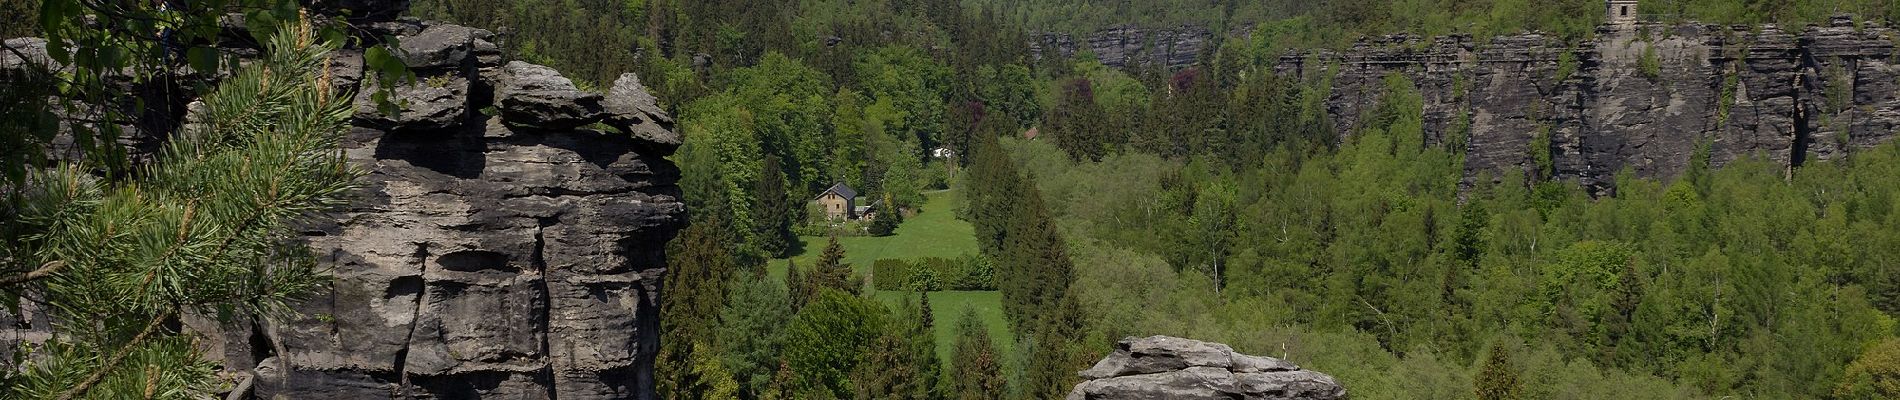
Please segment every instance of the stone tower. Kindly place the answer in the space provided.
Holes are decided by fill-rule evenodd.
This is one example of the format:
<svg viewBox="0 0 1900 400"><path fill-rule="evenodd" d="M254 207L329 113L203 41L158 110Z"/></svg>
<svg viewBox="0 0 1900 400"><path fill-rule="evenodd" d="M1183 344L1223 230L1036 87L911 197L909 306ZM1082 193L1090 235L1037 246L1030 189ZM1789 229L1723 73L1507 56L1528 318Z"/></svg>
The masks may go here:
<svg viewBox="0 0 1900 400"><path fill-rule="evenodd" d="M1607 0L1607 15L1606 22L1613 24L1629 24L1638 21L1638 0Z"/></svg>

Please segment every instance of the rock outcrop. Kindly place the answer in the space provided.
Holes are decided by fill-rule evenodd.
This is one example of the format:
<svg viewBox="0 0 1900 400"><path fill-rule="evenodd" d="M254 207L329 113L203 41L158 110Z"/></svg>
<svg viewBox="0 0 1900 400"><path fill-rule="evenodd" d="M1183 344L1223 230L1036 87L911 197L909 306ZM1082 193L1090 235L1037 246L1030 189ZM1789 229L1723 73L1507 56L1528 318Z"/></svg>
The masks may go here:
<svg viewBox="0 0 1900 400"><path fill-rule="evenodd" d="M679 145L677 136L661 137L671 126L631 123L606 132L585 127L601 121L671 121L657 108L605 110L606 95L583 91L551 68L516 61L503 64L480 53L493 35L469 28L430 24L417 36L428 40L404 40L404 49L420 66L418 83L394 90L409 105L394 117L362 112L346 146L349 159L369 172L364 200L331 225L311 228L310 244L336 272L333 289L299 308L308 319L259 324L255 332L227 332L227 364L232 370L256 369L256 398L343 399L378 398L651 398L651 363L657 351L659 285L665 266L664 246L684 220L676 167L664 158ZM636 83L615 93L616 102L653 102Z"/></svg>
<svg viewBox="0 0 1900 400"><path fill-rule="evenodd" d="M348 0L337 3L375 8L342 13L370 31L364 37L397 36L403 40L396 52L418 76L414 82L389 90L400 111L381 113L371 94L381 89L365 70L362 49L344 49L332 54L330 75L338 87L358 90L354 126L343 142L350 164L366 173L359 199L329 222L303 228L305 242L335 277L328 287L295 308L302 313L293 320L239 319L234 325L199 316L184 318L186 327L214 339L201 342L236 384L233 398L350 399L654 399L652 366L658 345L659 291L666 264L664 246L685 223L678 168L665 158L681 145L670 118L633 75L623 76L607 94L584 91L549 67L502 60L496 35L480 29L395 18L404 2ZM9 39L8 45L37 50L43 42ZM33 61L0 56L0 68ZM0 312L0 320L31 319Z"/></svg>
<svg viewBox="0 0 1900 400"><path fill-rule="evenodd" d="M1497 37L1481 45L1465 35L1427 39L1399 34L1361 43L1348 51L1289 55L1277 65L1282 74L1329 80L1331 92L1326 106L1338 132L1349 134L1358 128L1361 113L1379 103L1387 75L1407 77L1423 94L1426 140L1433 144L1463 138L1468 184L1487 177L1540 175L1575 181L1598 194L1612 193L1615 174L1626 169L1645 177L1671 177L1686 170L1700 147L1706 147L1713 166L1756 155L1793 167L1818 159L1835 159L1892 140L1900 124L1900 31L1871 24L1859 25L1843 15L1827 25L1791 32L1778 27L1640 24L1602 27L1595 40L1573 48L1554 37L1533 33ZM1549 153L1549 165L1539 165L1537 153Z"/></svg>
<svg viewBox="0 0 1900 400"><path fill-rule="evenodd" d="M1118 343L1115 352L1080 374L1085 379L1067 396L1067 400L1135 400L1139 399L1218 400L1244 399L1253 400L1331 400L1347 398L1346 390L1329 375L1302 369L1285 360L1240 354L1227 345L1165 336L1155 336L1144 338L1125 338Z"/></svg>
<svg viewBox="0 0 1900 400"><path fill-rule="evenodd" d="M1347 136L1359 128L1363 112L1379 105L1387 75L1408 77L1423 97L1427 143L1461 142L1466 152L1466 184L1509 176L1541 176L1574 181L1597 195L1614 193L1614 175L1626 169L1644 177L1670 177L1687 170L1699 148L1706 147L1713 166L1756 155L1793 167L1810 161L1836 159L1892 140L1900 124L1900 30L1839 15L1826 24L1791 30L1776 26L1671 25L1647 23L1601 26L1595 39L1574 45L1544 33L1525 33L1478 40L1466 34L1432 38L1395 35L1366 39L1347 50L1300 52L1282 57L1275 67L1280 74L1328 84L1327 112L1337 132ZM1083 36L1043 34L1030 43L1034 53L1070 56L1086 48L1106 65L1123 68L1144 65L1180 69L1200 63L1215 32L1192 26L1165 29L1111 28ZM1546 165L1539 165L1539 153L1550 154ZM1227 36L1243 37L1244 29Z"/></svg>
<svg viewBox="0 0 1900 400"><path fill-rule="evenodd" d="M1112 27L1081 36L1063 33L1045 33L1037 36L1030 44L1031 55L1040 58L1046 54L1070 58L1085 49L1092 54L1104 65L1119 68L1147 65L1168 68L1180 68L1193 65L1207 48L1212 38L1212 31L1204 27L1188 25L1159 29L1149 29L1130 26Z"/></svg>

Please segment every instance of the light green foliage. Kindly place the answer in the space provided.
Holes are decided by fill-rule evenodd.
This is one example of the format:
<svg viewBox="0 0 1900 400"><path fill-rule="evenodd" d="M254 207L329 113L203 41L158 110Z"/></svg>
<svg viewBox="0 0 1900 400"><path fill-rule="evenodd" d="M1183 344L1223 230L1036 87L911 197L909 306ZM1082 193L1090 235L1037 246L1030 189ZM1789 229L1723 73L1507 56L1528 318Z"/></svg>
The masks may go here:
<svg viewBox="0 0 1900 400"><path fill-rule="evenodd" d="M1563 82L1569 80L1577 72L1580 67L1575 52L1571 51L1564 51L1559 56L1557 69L1555 79L1558 82Z"/></svg>
<svg viewBox="0 0 1900 400"><path fill-rule="evenodd" d="M890 102L904 117L891 122L888 127L903 141L917 140L927 149L942 141L945 107L943 99L951 74L947 67L927 56L922 50L908 46L891 46L866 53L856 64L856 71L869 96L880 102ZM922 156L912 153L913 158Z"/></svg>
<svg viewBox="0 0 1900 400"><path fill-rule="evenodd" d="M1652 42L1643 43L1644 49L1639 60L1639 69L1645 77L1651 80L1656 80L1661 79L1662 66L1656 43Z"/></svg>
<svg viewBox="0 0 1900 400"><path fill-rule="evenodd" d="M692 398L717 399L730 399L737 398L739 387L733 376L717 358L714 349L700 342L692 342L691 347L690 371L696 380L696 384L686 391L693 394Z"/></svg>
<svg viewBox="0 0 1900 400"><path fill-rule="evenodd" d="M886 318L880 305L837 290L827 289L821 291L817 298L803 308L785 329L784 361L796 375L795 385L801 392L808 390L828 393L839 398L850 398L853 386L848 374L860 363L862 355L869 351L884 328Z"/></svg>
<svg viewBox="0 0 1900 400"><path fill-rule="evenodd" d="M1832 393L1834 398L1846 400L1877 399L1887 399L1900 397L1900 339L1888 338L1869 348L1847 368L1845 376L1838 387Z"/></svg>
<svg viewBox="0 0 1900 400"><path fill-rule="evenodd" d="M1519 379L1519 374L1512 362L1510 353L1505 349L1499 346L1493 346L1475 378L1475 393L1478 400L1519 400L1525 398L1523 384Z"/></svg>
<svg viewBox="0 0 1900 400"><path fill-rule="evenodd" d="M1231 249L1238 233L1236 213L1239 201L1237 188L1231 183L1215 181L1203 185L1196 195L1193 209L1187 222L1190 229L1187 234L1189 266L1196 270L1209 276L1217 292L1225 282L1223 279Z"/></svg>
<svg viewBox="0 0 1900 400"><path fill-rule="evenodd" d="M1567 181L1528 183L1525 176L1484 177L1462 190L1462 156L1422 137L1422 101L1409 82L1396 76L1386 80L1385 97L1365 115L1364 129L1344 138L1335 151L1270 150L1261 163L1225 171L1201 160L1150 159L1140 154L1106 157L1104 162L1075 162L1044 141L1003 141L1016 163L1033 174L1065 232L1075 237L1076 293L1095 331L1104 336L1171 334L1221 341L1266 355L1286 354L1303 365L1333 374L1367 398L1469 397L1489 341L1535 343L1513 347L1524 398L1698 398L1704 395L1783 398L1822 398L1835 391L1860 348L1893 333L1897 279L1878 259L1896 256L1892 230L1900 188L1893 182L1900 145L1856 152L1854 161L1810 163L1788 177L1786 167L1747 157L1713 169L1708 145L1698 151L1685 174L1669 183L1618 175L1616 195L1591 199ZM1228 196L1207 188L1232 181L1238 230L1220 296L1202 273L1191 256L1195 209Z"/></svg>
<svg viewBox="0 0 1900 400"><path fill-rule="evenodd" d="M293 244L294 227L343 204L357 174L344 163L338 144L348 125L349 101L317 73L336 43L318 40L307 25L287 24L269 37L266 58L239 70L202 98L204 111L166 143L155 163L140 167L136 177L98 178L84 165L62 165L33 173L4 198L8 214L0 234L6 245L0 250L9 291L37 291L58 333L24 369L0 372L1 391L27 398L52 398L63 394L84 398L199 398L211 394L214 364L199 358L189 339L160 325L184 314L215 316L227 323L233 316L290 317L288 304L317 290L324 279L302 246Z"/></svg>
<svg viewBox="0 0 1900 400"><path fill-rule="evenodd" d="M785 214L803 211L798 204L829 184L829 161L835 151L824 127L831 117L830 90L826 77L788 57L773 53L766 55L759 66L732 71L723 78L731 83L732 89L691 103L683 114L682 134L689 138L681 162L686 178L717 186L714 190L694 188L696 194L717 199L688 197L690 202L719 205L714 213L744 227L738 236L740 260L754 260L780 254L789 248L789 231L797 216ZM775 156L776 163L765 162Z"/></svg>
<svg viewBox="0 0 1900 400"><path fill-rule="evenodd" d="M714 332L715 342L720 344L723 366L738 379L744 393L758 394L765 390L779 364L779 352L783 329L793 316L793 310L784 286L762 275L743 275L735 278L723 308L718 312L719 329Z"/></svg>

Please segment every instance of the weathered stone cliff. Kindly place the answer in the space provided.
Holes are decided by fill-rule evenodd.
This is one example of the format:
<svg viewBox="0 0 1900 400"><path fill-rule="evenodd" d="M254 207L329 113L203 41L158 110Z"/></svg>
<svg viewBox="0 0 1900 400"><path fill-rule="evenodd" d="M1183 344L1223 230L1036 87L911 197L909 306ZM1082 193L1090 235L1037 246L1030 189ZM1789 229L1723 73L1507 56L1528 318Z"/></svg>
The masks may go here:
<svg viewBox="0 0 1900 400"><path fill-rule="evenodd" d="M262 340L228 341L234 348L266 346L271 348L226 349L227 360L256 360L258 398L290 393L295 398L635 398L651 394L651 360L657 349L658 286L665 266L664 247L682 221L677 169L664 158L679 142L664 125L670 122L630 74L606 96L582 91L549 68L518 62L502 65L483 31L449 25L431 25L404 40L405 60L421 72L420 83L394 89L395 97L410 102L396 118L378 115L366 95L360 100L359 125L346 144L350 160L369 171L364 201L338 218L338 224L311 229L310 244L336 272L332 289L299 308L309 318L262 325ZM583 127L599 121L623 128L606 132ZM227 361L234 370L249 367L240 361Z"/></svg>
<svg viewBox="0 0 1900 400"><path fill-rule="evenodd" d="M1072 57L1083 50L1089 50L1103 65L1120 68L1149 65L1177 68L1193 65L1211 43L1212 31L1205 27L1186 25L1178 27L1161 29L1148 29L1131 26L1124 26L1105 29L1081 36L1064 33L1046 33L1038 35L1029 45L1031 53L1035 58L1050 54L1062 57Z"/></svg>
<svg viewBox="0 0 1900 400"><path fill-rule="evenodd" d="M1339 132L1354 132L1362 111L1377 104L1387 75L1400 74L1416 84L1424 98L1427 141L1465 139L1467 183L1489 176L1537 174L1575 181L1600 194L1612 190L1614 174L1627 168L1640 176L1669 177L1686 170L1700 146L1706 146L1714 166L1756 154L1793 167L1815 158L1835 159L1891 140L1900 126L1900 32L1880 26L1858 26L1843 16L1831 24L1789 33L1776 26L1742 27L1643 24L1602 27L1594 40L1571 48L1558 39L1533 33L1499 37L1481 45L1464 36L1425 39L1399 35L1361 43L1350 50L1285 56L1277 68L1283 73L1331 80L1328 110ZM1538 165L1539 152L1550 154L1550 164ZM1542 134L1549 148L1532 148Z"/></svg>
<svg viewBox="0 0 1900 400"><path fill-rule="evenodd" d="M1285 360L1240 354L1227 345L1165 336L1155 336L1144 338L1125 338L1118 343L1115 351L1079 375L1088 380L1076 385L1067 400L1143 400L1147 399L1208 400L1246 399L1251 400L1334 400L1347 398L1347 391L1329 375L1303 369Z"/></svg>
<svg viewBox="0 0 1900 400"><path fill-rule="evenodd" d="M371 98L378 81L367 77L361 48L334 52L330 72L340 86L359 90L354 126L343 144L350 163L367 173L359 199L332 221L305 229L304 240L335 277L323 291L295 308L303 314L292 320L241 320L236 324L220 324L204 317L184 318L187 328L205 334L208 353L221 360L237 388L232 398L349 399L411 398L420 399L653 399L652 362L658 346L659 286L666 266L664 247L684 222L677 168L665 158L681 144L671 120L633 74L623 75L606 94L583 91L551 68L503 59L496 35L478 29L394 18L403 2L341 1L373 9L349 15L371 37L393 35L402 39L396 53L418 74L416 82L391 90L402 110L392 115L380 113Z"/></svg>
<svg viewBox="0 0 1900 400"><path fill-rule="evenodd" d="M1468 155L1466 184L1487 177L1538 175L1574 181L1597 193L1611 192L1615 173L1627 169L1646 177L1669 177L1686 170L1699 147L1706 145L1715 166L1756 154L1792 166L1818 159L1835 159L1891 140L1900 126L1900 31L1842 16L1825 25L1789 31L1777 26L1737 26L1637 24L1603 26L1593 40L1572 46L1555 37L1533 32L1479 40L1466 36L1427 38L1398 34L1364 41L1344 51L1318 51L1286 55L1275 68L1281 73L1329 83L1328 111L1338 132L1348 135L1357 128L1362 111L1378 105L1387 75L1399 74L1413 82L1424 97L1427 141L1462 140ZM1168 29L1114 28L1078 38L1064 34L1044 34L1031 46L1039 54L1071 55L1086 48L1109 66L1160 65L1179 69L1197 63L1211 41L1209 29L1188 26ZM1549 153L1548 165L1538 165L1537 154Z"/></svg>

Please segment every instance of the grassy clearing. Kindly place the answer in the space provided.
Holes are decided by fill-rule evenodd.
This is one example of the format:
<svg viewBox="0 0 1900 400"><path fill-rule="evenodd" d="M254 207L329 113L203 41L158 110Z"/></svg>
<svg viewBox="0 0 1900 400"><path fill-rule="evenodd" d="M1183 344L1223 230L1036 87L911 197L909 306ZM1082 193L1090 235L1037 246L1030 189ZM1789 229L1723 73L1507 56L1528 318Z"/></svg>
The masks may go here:
<svg viewBox="0 0 1900 400"><path fill-rule="evenodd" d="M955 208L961 194L953 190L926 193L927 200L918 214L905 220L892 237L840 237L840 243L845 249L845 260L858 274L868 276L872 265L878 259L958 258L978 252L973 228L968 222L955 218ZM1000 293L995 291L946 291L930 293L935 329L935 338L940 359L947 363L956 337L956 327L966 309L974 310L986 327L1000 354L1011 354L1015 344L1002 315ZM790 258L806 269L814 264L828 242L828 237L804 236L802 252ZM915 292L884 291L879 293L867 286L873 297L894 309L902 305L906 298L915 301ZM769 275L778 280L784 280L788 259L776 259L768 264Z"/></svg>
<svg viewBox="0 0 1900 400"><path fill-rule="evenodd" d="M1013 354L1014 341L1002 314L1000 293L995 291L943 291L929 293L932 309L932 317L934 322L935 338L939 359L947 364L957 336L956 327L963 317L966 309L975 310L978 319L987 327L988 333L1000 354ZM873 296L893 309L901 307L906 300L916 302L916 292L881 291Z"/></svg>
<svg viewBox="0 0 1900 400"><path fill-rule="evenodd" d="M955 258L977 252L973 228L969 223L956 218L954 208L960 194L954 191L941 191L926 194L927 202L921 207L922 212L904 221L892 237L841 237L839 241L846 251L845 262L861 275L868 275L874 261L880 259L915 259L932 257ZM803 245L802 252L789 259L807 268L814 264L828 242L828 237L804 236L799 238ZM769 268L771 275L782 279L787 264L784 259L771 261Z"/></svg>

